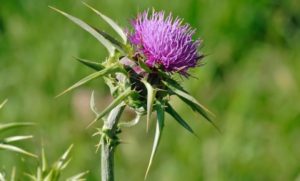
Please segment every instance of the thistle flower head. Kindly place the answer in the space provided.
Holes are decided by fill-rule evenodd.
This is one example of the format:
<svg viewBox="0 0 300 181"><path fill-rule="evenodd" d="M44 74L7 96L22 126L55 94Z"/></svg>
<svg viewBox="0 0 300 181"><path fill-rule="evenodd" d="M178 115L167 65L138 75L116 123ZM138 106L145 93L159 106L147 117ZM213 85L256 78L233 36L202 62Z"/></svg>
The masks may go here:
<svg viewBox="0 0 300 181"><path fill-rule="evenodd" d="M186 75L189 68L197 66L202 57L198 52L198 48L200 44L200 40L193 40L192 35L196 32L187 24L182 25L182 19L176 18L174 20L171 13L165 17L165 13L163 11L157 12L153 11L151 15L149 15L149 11L146 11L138 15L137 18L132 21L133 28L133 32L129 35L129 39L132 44L137 48L139 54L143 55L146 59L145 61L148 66L153 67L157 65L167 72L179 72Z"/></svg>

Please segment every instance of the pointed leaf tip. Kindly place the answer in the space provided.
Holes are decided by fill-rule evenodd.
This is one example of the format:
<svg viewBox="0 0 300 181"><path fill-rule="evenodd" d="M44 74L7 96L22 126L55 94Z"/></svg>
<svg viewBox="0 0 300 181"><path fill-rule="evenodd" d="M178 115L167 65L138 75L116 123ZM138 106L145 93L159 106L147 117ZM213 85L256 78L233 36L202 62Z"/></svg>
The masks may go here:
<svg viewBox="0 0 300 181"><path fill-rule="evenodd" d="M169 103L167 103L166 110L166 112L170 115L182 126L188 131L197 137L197 136L193 130L185 120L179 115Z"/></svg>
<svg viewBox="0 0 300 181"><path fill-rule="evenodd" d="M126 53L127 49L126 51L126 45L120 42L113 37L109 34L101 30L94 27L93 28L107 40L117 49L122 53L124 54L128 54Z"/></svg>
<svg viewBox="0 0 300 181"><path fill-rule="evenodd" d="M6 144L8 143L20 141L30 139L34 138L33 137L32 135L17 135L19 136L15 136L7 137L3 139L3 143L7 143Z"/></svg>
<svg viewBox="0 0 300 181"><path fill-rule="evenodd" d="M55 98L57 98L74 89L88 82L101 76L104 76L111 73L116 72L117 72L117 65L112 65L114 66L108 67L106 68L97 72L91 74L82 79L64 91L56 96Z"/></svg>
<svg viewBox="0 0 300 181"><path fill-rule="evenodd" d="M0 149L7 150L15 152L29 156L36 158L37 158L37 155L31 153L27 151L25 151L25 150L13 145L8 144L4 144L0 143Z"/></svg>
<svg viewBox="0 0 300 181"><path fill-rule="evenodd" d="M157 92L152 86L152 85L145 80L142 80L142 81L144 84L147 90L147 132L148 132L150 124L150 122L152 111L153 105L155 101L156 92Z"/></svg>
<svg viewBox="0 0 300 181"><path fill-rule="evenodd" d="M71 144L68 148L63 154L58 161L57 160L56 166L58 169L62 169L69 163L70 159L67 160L67 158L69 155L73 147L73 144Z"/></svg>
<svg viewBox="0 0 300 181"><path fill-rule="evenodd" d="M82 2L85 6L89 8L102 18L102 19L108 23L122 39L125 44L127 43L127 37L125 33L121 27L114 21L110 18L100 12L89 5L87 3L83 2Z"/></svg>
<svg viewBox="0 0 300 181"><path fill-rule="evenodd" d="M150 170L153 160L157 151L157 150L161 137L164 125L164 122L165 118L163 105L160 103L158 103L155 107L157 114L157 119L155 135L153 145L151 154L150 158L146 172L144 180L145 179L146 179Z"/></svg>
<svg viewBox="0 0 300 181"><path fill-rule="evenodd" d="M34 126L35 124L36 123L26 122L14 122L10 123L0 124L0 132L1 132L11 129L21 127Z"/></svg>
<svg viewBox="0 0 300 181"><path fill-rule="evenodd" d="M84 65L97 71L103 70L105 68L101 63L95 62L88 60L77 57L74 57L76 60Z"/></svg>
<svg viewBox="0 0 300 181"><path fill-rule="evenodd" d="M90 33L93 36L103 45L105 46L110 54L111 55L113 55L115 50L114 46L100 34L93 28L89 25L80 19L73 16L69 14L51 6L48 7L59 13L63 15L73 22L74 23L81 27L83 29Z"/></svg>
<svg viewBox="0 0 300 181"><path fill-rule="evenodd" d="M85 181L85 179L83 177L89 173L89 171L84 171L86 172L82 172L73 176L66 179L66 181Z"/></svg>
<svg viewBox="0 0 300 181"><path fill-rule="evenodd" d="M216 116L211 112L206 108L206 107L201 104L193 97L184 90L176 81L172 80L170 80L174 82L170 83L172 82L164 82L167 87L177 96L184 102L193 110L197 112L213 125L218 131L219 132L221 132L217 125L216 125L210 117L211 116Z"/></svg>

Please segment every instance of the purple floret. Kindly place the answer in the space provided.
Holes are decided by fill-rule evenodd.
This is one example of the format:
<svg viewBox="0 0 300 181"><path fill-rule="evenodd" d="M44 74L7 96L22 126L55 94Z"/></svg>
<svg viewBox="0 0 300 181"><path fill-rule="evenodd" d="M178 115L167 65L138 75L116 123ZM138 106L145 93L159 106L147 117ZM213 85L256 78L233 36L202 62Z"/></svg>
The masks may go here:
<svg viewBox="0 0 300 181"><path fill-rule="evenodd" d="M138 15L136 19L132 21L132 24L134 29L133 33L129 34L129 39L132 44L137 48L138 52L146 57L146 64L151 67L154 67L156 65L162 66L165 71L172 72L179 72L182 74L187 75L187 71L190 67L194 67L198 65L200 60L203 56L198 53L198 48L200 44L200 40L193 41L192 37L195 32L188 24L182 25L182 19L177 18L173 20L171 13L165 18L163 11L157 12L153 11L151 15L149 16L148 10L143 13Z"/></svg>

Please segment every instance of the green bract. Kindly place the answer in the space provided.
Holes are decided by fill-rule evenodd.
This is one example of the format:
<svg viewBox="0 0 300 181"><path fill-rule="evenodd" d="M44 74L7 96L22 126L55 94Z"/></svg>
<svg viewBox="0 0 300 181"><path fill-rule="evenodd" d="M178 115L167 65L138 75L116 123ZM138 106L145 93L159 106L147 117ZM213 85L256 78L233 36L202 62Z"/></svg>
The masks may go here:
<svg viewBox="0 0 300 181"><path fill-rule="evenodd" d="M191 107L193 111L197 112L207 120L211 122L211 113L185 90L174 78L174 74L163 71L158 67L148 67L145 63L145 57L135 54L134 48L127 40L126 34L120 26L112 20L98 11L86 4L84 4L98 15L103 20L109 24L114 31L116 31L122 40L121 42L104 31L94 28L83 21L53 7L49 7L63 15L95 37L108 50L109 56L102 62L97 62L76 58L79 62L96 71L82 79L61 93L59 96L68 92L90 81L100 77L104 78L106 84L109 86L111 94L115 99L101 112L98 112L95 106L93 95L91 99L91 108L96 116L95 120L88 126L102 119L115 108L120 105L124 105L132 109L136 114L136 119L128 123L119 123L119 128L122 126L130 126L134 125L139 121L141 116L145 115L147 119L147 131L148 129L152 111L157 112L156 131L153 146L148 168L147 173L150 167L159 143L163 130L165 118L165 111L169 114L185 129L194 134L194 132L188 124L176 111L170 104L169 101L172 96L178 96L187 106ZM105 130L99 130L99 134L105 134Z"/></svg>

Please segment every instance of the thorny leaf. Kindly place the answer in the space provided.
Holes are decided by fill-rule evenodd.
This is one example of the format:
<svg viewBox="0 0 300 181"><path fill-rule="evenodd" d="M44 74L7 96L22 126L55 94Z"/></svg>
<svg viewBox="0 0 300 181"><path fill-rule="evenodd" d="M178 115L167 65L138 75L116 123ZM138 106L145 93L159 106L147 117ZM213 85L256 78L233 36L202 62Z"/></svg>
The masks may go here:
<svg viewBox="0 0 300 181"><path fill-rule="evenodd" d="M7 130L8 130L20 127L24 127L36 125L34 123L26 122L12 122L14 123L10 123L0 124L0 131L1 133Z"/></svg>
<svg viewBox="0 0 300 181"><path fill-rule="evenodd" d="M86 6L92 10L104 20L119 34L125 44L126 44L127 40L127 37L124 31L123 30L118 24L108 17L101 13L97 10L92 7L86 3L82 3Z"/></svg>
<svg viewBox="0 0 300 181"><path fill-rule="evenodd" d="M83 21L73 16L58 9L50 6L48 6L52 9L63 15L82 28L88 32L93 36L102 44L106 47L110 55L113 55L115 50L114 46L100 34L93 28L89 25Z"/></svg>
<svg viewBox="0 0 300 181"><path fill-rule="evenodd" d="M146 179L151 166L155 155L160 141L162 132L163 130L165 117L164 112L164 108L162 104L161 103L157 103L155 107L157 113L157 117L156 128L154 140L151 154L149 162L145 176L145 180Z"/></svg>
<svg viewBox="0 0 300 181"><path fill-rule="evenodd" d="M7 150L23 154L29 156L37 158L37 157L36 155L24 150L24 149L18 147L13 145L6 144L0 143L0 150L3 149L3 150Z"/></svg>
<svg viewBox="0 0 300 181"><path fill-rule="evenodd" d="M184 119L177 113L169 103L167 103L166 110L166 112L170 114L178 123L191 133L195 135L194 131L192 129Z"/></svg>
<svg viewBox="0 0 300 181"><path fill-rule="evenodd" d="M118 50L125 55L127 54L126 52L126 48L125 44L123 44L107 33L99 29L95 28L94 29L105 38Z"/></svg>
<svg viewBox="0 0 300 181"><path fill-rule="evenodd" d="M34 138L33 137L32 135L23 135L21 136L13 136L5 138L3 140L4 143L8 143L20 141L30 139Z"/></svg>
<svg viewBox="0 0 300 181"><path fill-rule="evenodd" d="M103 70L105 68L101 63L95 62L88 60L76 57L74 57L76 60L85 65L88 67L89 67L97 71Z"/></svg>
<svg viewBox="0 0 300 181"><path fill-rule="evenodd" d="M105 76L105 75L113 73L118 71L118 68L116 64L114 65L113 65L97 72L93 73L82 79L64 91L55 97L59 97L68 92L88 82L101 76Z"/></svg>
<svg viewBox="0 0 300 181"><path fill-rule="evenodd" d="M176 95L183 101L188 105L195 111L199 113L201 115L207 120L220 132L219 128L216 126L212 120L209 115L215 116L214 115L213 113L212 113L195 99L195 98L190 95L185 91L180 88L181 87L176 86L176 87L166 82L164 82L167 87Z"/></svg>
<svg viewBox="0 0 300 181"><path fill-rule="evenodd" d="M89 173L89 171L85 171L85 172L80 173L66 179L66 181L84 181L87 180L83 178L85 175Z"/></svg>
<svg viewBox="0 0 300 181"><path fill-rule="evenodd" d="M152 86L152 85L145 80L142 80L142 81L144 84L147 90L147 132L149 129L150 122L152 111L153 105L155 100L156 92L156 91Z"/></svg>

